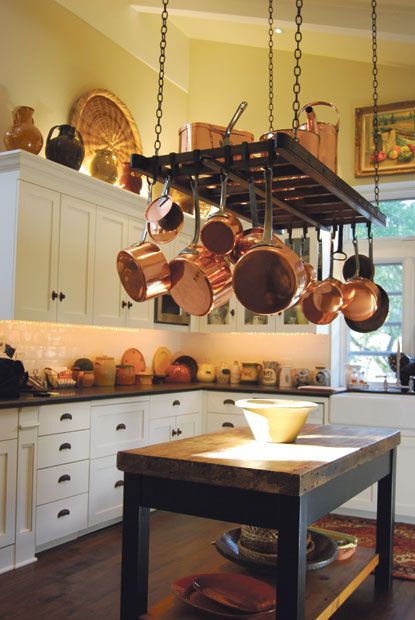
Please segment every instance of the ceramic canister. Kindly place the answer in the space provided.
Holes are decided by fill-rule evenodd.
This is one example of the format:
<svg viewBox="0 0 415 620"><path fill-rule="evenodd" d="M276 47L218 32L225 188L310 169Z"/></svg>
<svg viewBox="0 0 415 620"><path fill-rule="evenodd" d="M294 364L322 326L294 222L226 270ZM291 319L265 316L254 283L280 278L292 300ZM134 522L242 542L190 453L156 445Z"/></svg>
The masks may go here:
<svg viewBox="0 0 415 620"><path fill-rule="evenodd" d="M278 362L272 361L263 361L263 369L261 375L261 383L264 385L276 385L278 373L279 366Z"/></svg>
<svg viewBox="0 0 415 620"><path fill-rule="evenodd" d="M291 371L292 371L291 367L287 366L282 366L280 370L279 381L279 387L282 388L288 387L292 387L292 380Z"/></svg>

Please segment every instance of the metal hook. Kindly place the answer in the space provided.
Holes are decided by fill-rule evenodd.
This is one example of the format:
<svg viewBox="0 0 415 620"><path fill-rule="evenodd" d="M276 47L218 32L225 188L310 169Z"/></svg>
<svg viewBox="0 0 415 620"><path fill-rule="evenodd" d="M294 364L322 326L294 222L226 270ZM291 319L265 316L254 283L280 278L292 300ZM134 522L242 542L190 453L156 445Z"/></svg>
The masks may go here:
<svg viewBox="0 0 415 620"><path fill-rule="evenodd" d="M356 225L357 224L353 223L351 224L352 236L353 241L356 241L357 237L356 236Z"/></svg>
<svg viewBox="0 0 415 620"><path fill-rule="evenodd" d="M373 222L369 221L367 223L367 232L368 240L374 239L373 238L372 227L372 223Z"/></svg>

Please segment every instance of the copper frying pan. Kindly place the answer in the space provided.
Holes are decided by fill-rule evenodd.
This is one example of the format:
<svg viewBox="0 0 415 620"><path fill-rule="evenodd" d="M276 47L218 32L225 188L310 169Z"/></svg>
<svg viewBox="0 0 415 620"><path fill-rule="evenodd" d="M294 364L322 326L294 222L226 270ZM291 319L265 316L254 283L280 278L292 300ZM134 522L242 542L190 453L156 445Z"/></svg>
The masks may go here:
<svg viewBox="0 0 415 620"><path fill-rule="evenodd" d="M202 228L200 235L201 240L206 249L215 254L220 255L226 255L232 252L235 245L236 237L242 230L242 225L238 218L232 214L225 212L226 200L227 174L221 173L221 189L220 206L218 211L209 217L207 221Z"/></svg>
<svg viewBox="0 0 415 620"><path fill-rule="evenodd" d="M194 200L195 228L194 236L190 245L180 252L178 256L170 262L171 282L171 288L170 293L176 303L184 310L192 315L201 316L206 315L214 309L228 302L232 294L232 274L227 259L221 256L214 256L202 246L198 245L200 228L200 214L196 180L192 179L191 183Z"/></svg>
<svg viewBox="0 0 415 620"><path fill-rule="evenodd" d="M389 312L389 298L387 293L381 286L377 285L380 293L380 301L377 309L373 316L364 321L353 321L347 318L345 320L350 329L362 333L367 333L375 331L381 327L385 322Z"/></svg>
<svg viewBox="0 0 415 620"><path fill-rule="evenodd" d="M170 268L164 255L156 245L150 242L146 242L147 231L147 227L145 224L141 238L138 243L132 245L118 253L116 264L118 273L122 284L129 296L136 302L141 302L163 294L169 291L170 287ZM151 198L151 194L152 186L149 182L149 194L148 201L150 204Z"/></svg>
<svg viewBox="0 0 415 620"><path fill-rule="evenodd" d="M240 258L235 267L233 275L233 287L237 298L244 307L258 314L271 314L282 311L291 307L298 301L304 289L306 277L302 260L290 248L279 242L274 241L272 227L273 212L272 207L272 169L268 166L264 171L266 190L266 200L265 219L263 237L261 243L255 245Z"/></svg>

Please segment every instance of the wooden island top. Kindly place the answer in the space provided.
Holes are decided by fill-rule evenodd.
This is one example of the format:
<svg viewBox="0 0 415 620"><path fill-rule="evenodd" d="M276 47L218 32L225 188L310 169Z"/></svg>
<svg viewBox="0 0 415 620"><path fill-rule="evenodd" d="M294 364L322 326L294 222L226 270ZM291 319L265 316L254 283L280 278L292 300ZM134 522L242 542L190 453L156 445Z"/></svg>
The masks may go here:
<svg viewBox="0 0 415 620"><path fill-rule="evenodd" d="M248 428L231 429L118 453L117 467L127 473L200 483L293 496L300 496L357 467L395 448L400 443L400 431L392 429L342 426L338 425L306 425L293 444L261 443L254 440Z"/></svg>

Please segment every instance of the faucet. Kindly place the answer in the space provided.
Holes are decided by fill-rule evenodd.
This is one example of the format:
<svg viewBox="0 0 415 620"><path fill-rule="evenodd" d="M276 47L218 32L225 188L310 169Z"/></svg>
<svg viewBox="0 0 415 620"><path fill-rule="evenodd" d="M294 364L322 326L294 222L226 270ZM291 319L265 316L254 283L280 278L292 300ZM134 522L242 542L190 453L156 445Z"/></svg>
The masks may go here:
<svg viewBox="0 0 415 620"><path fill-rule="evenodd" d="M377 378L382 378L384 379L383 384L383 388L385 392L387 392L389 387L387 376L388 375L378 375ZM415 391L414 392L415 394Z"/></svg>
<svg viewBox="0 0 415 620"><path fill-rule="evenodd" d="M409 379L409 386L408 393L415 394L415 376L410 376Z"/></svg>

